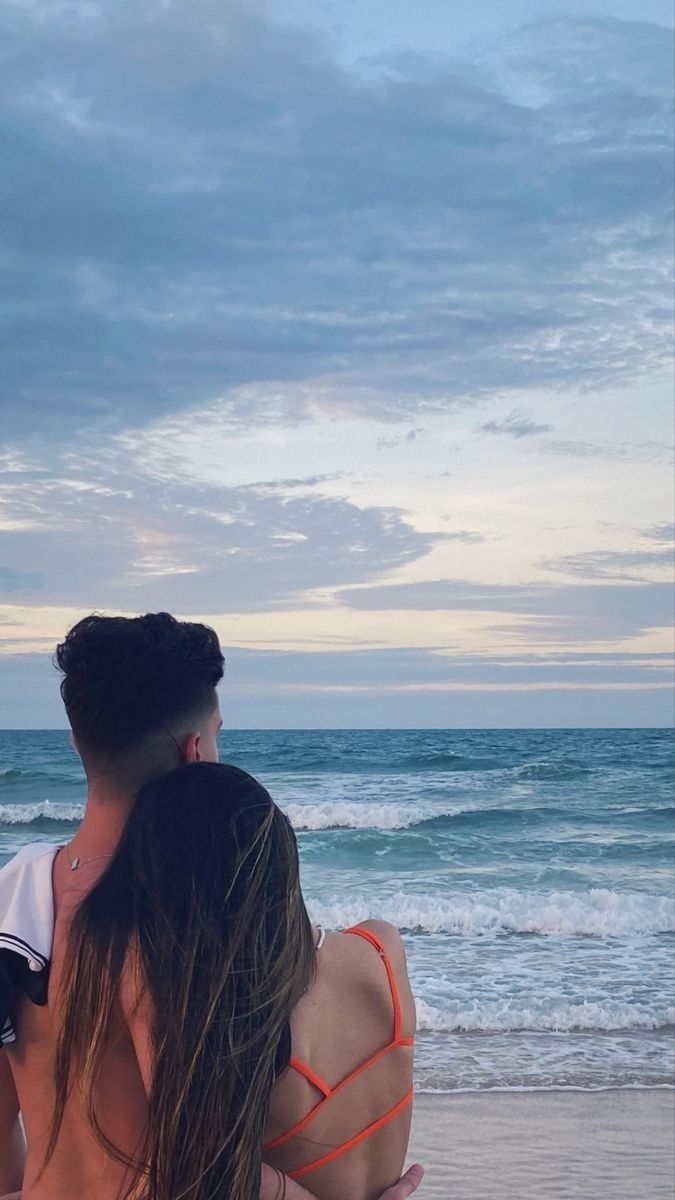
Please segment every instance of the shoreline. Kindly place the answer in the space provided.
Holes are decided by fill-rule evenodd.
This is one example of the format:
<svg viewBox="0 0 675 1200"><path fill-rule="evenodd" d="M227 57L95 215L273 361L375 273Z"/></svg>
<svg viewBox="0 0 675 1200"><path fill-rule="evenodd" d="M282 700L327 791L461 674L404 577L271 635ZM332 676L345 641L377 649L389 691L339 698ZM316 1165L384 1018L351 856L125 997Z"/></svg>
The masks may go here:
<svg viewBox="0 0 675 1200"><path fill-rule="evenodd" d="M417 1194L421 1200L590 1200L634 1200L638 1195L646 1200L672 1200L675 1184L675 1087L585 1089L542 1089L416 1094L408 1162L421 1161L426 1169L425 1179Z"/></svg>
<svg viewBox="0 0 675 1200"><path fill-rule="evenodd" d="M440 1097L505 1094L516 1094L585 1093L593 1094L611 1092L625 1093L650 1091L663 1092L675 1091L675 1082L673 1083L643 1083L621 1085L613 1084L593 1086L581 1085L495 1085L494 1087L472 1088L424 1089L415 1089L415 1096Z"/></svg>

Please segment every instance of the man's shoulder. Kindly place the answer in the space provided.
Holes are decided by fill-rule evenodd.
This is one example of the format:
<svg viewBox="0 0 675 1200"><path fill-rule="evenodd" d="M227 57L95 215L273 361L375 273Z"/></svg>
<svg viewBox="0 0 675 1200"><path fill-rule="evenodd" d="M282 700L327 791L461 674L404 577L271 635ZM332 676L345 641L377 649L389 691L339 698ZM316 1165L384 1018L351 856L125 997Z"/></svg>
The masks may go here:
<svg viewBox="0 0 675 1200"><path fill-rule="evenodd" d="M52 888L52 866L58 846L48 843L31 843L20 850L0 871L0 1046L16 1040L12 1015L16 991L23 992L37 1004L46 1004L48 977L54 930L54 908Z"/></svg>
<svg viewBox="0 0 675 1200"><path fill-rule="evenodd" d="M0 935L10 932L19 934L34 946L47 940L51 941L54 912L52 886L52 867L59 846L51 843L31 843L20 850L0 871ZM37 932L37 942L22 931L31 929Z"/></svg>
<svg viewBox="0 0 675 1200"><path fill-rule="evenodd" d="M53 859L59 848L57 844L41 842L33 842L23 846L17 852L5 865L0 868L0 884L10 880L15 874L22 873L32 865L37 864L39 860L49 858Z"/></svg>

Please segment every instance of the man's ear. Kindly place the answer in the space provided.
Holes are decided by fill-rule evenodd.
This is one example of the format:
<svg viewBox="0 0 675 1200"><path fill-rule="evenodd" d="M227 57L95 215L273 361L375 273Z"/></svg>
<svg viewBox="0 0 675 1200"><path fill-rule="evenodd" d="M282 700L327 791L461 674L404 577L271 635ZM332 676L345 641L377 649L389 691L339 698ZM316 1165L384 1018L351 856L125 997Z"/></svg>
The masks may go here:
<svg viewBox="0 0 675 1200"><path fill-rule="evenodd" d="M200 748L201 736L200 732L191 732L185 738L181 747L183 758L185 764L200 762L202 757Z"/></svg>

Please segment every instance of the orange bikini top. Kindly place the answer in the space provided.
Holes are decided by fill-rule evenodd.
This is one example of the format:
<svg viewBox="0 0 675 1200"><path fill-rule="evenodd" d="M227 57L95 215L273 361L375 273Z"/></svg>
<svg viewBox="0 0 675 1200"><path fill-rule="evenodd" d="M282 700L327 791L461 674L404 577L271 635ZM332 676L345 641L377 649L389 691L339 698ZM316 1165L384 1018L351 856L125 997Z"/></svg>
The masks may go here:
<svg viewBox="0 0 675 1200"><path fill-rule="evenodd" d="M386 969L392 998L394 1015L392 1040L349 1074L332 1088L306 1064L295 1057L290 1058L290 1067L302 1075L322 1094L320 1099L307 1115L284 1133L267 1143L264 1149L271 1150L283 1145L302 1132L318 1115L330 1097L334 1096L381 1059L399 1046L413 1046L414 1038L401 1036L401 1009L395 975L391 961L379 939L372 933L358 925L342 932L358 936L369 942L379 953ZM412 1086L399 1102L356 1135L341 1145L298 1169L286 1172L294 1180L328 1164L371 1136L391 1121L411 1103L413 1096Z"/></svg>

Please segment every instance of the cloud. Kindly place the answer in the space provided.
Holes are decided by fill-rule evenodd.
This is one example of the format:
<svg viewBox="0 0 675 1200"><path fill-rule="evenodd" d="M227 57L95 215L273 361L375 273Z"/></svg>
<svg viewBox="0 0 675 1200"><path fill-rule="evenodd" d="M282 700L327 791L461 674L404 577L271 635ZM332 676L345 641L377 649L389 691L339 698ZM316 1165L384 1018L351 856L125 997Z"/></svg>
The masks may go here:
<svg viewBox="0 0 675 1200"><path fill-rule="evenodd" d="M671 626L673 618L673 592L671 583L659 582L636 584L618 583L562 585L535 582L515 585L486 584L460 579L440 579L410 583L343 588L338 591L338 599L350 608L362 610L448 611L487 612L511 616L511 623L490 626L494 633L507 632L511 637L534 646L543 642L579 643L619 641L637 636L647 630Z"/></svg>
<svg viewBox="0 0 675 1200"><path fill-rule="evenodd" d="M411 428L405 435L388 438L382 436L377 438L376 443L376 449L378 450L393 448L401 444L409 444L415 441L426 433L425 429L418 427L416 428Z"/></svg>
<svg viewBox="0 0 675 1200"><path fill-rule="evenodd" d="M513 409L507 416L500 420L491 420L477 426L480 432L496 434L505 434L518 439L551 431L551 425L537 423L526 415L522 410Z"/></svg>
<svg viewBox="0 0 675 1200"><path fill-rule="evenodd" d="M661 28L617 21L572 19L539 25L503 41L490 59L434 62L432 71L420 70L418 57L369 79L338 65L315 35L271 20L235 0L121 0L117 4L0 5L3 190L3 416L17 436L41 430L64 442L85 425L111 432L193 406L216 405L236 422L300 421L319 403L330 411L410 420L467 400L543 387L598 388L670 365L670 295L663 265L669 256L669 34Z"/></svg>
<svg viewBox="0 0 675 1200"><path fill-rule="evenodd" d="M672 579L672 574L675 563L674 526L670 523L662 523L637 531L643 544L635 548L600 550L542 559L538 565L544 569L562 574L579 576L586 579L619 579L636 582L644 582L655 569L661 575L665 569L667 577Z"/></svg>
<svg viewBox="0 0 675 1200"><path fill-rule="evenodd" d="M347 477L347 472L331 472L295 478L286 478L256 482L257 490L276 491L287 491L304 488L314 488L326 482L330 482Z"/></svg>
<svg viewBox="0 0 675 1200"><path fill-rule="evenodd" d="M644 582L646 570L663 568L672 570L675 561L672 547L652 550L603 550L562 556L540 560L538 565L544 569L568 575L576 575L586 579L622 579L627 581Z"/></svg>
<svg viewBox="0 0 675 1200"><path fill-rule="evenodd" d="M453 530L445 533L445 539L449 541L458 541L467 544L478 544L490 540L494 540L495 535L488 535L476 531L460 529L461 530ZM450 514L441 514L445 519L450 520L452 519Z"/></svg>
<svg viewBox="0 0 675 1200"><path fill-rule="evenodd" d="M17 601L39 582L31 567L41 564L40 585L47 590L52 604L99 607L102 601L112 608L133 610L171 607L179 611L259 611L317 604L312 592L355 581L366 581L417 560L447 535L416 531L396 506L358 506L345 499L320 492L323 475L229 487L196 483L184 478L156 477L130 465L127 455L110 442L86 459L73 453L53 458L54 475L23 473L0 490L0 522L6 566L0 573L0 587L15 592Z"/></svg>
<svg viewBox="0 0 675 1200"><path fill-rule="evenodd" d="M638 531L644 538L658 543L665 542L671 545L675 542L675 523L671 522L663 522L649 526Z"/></svg>
<svg viewBox="0 0 675 1200"><path fill-rule="evenodd" d="M565 440L547 440L538 444L538 451L568 457L575 457L596 461L600 459L628 462L652 461L657 462L672 462L673 447L657 441L633 442Z"/></svg>

